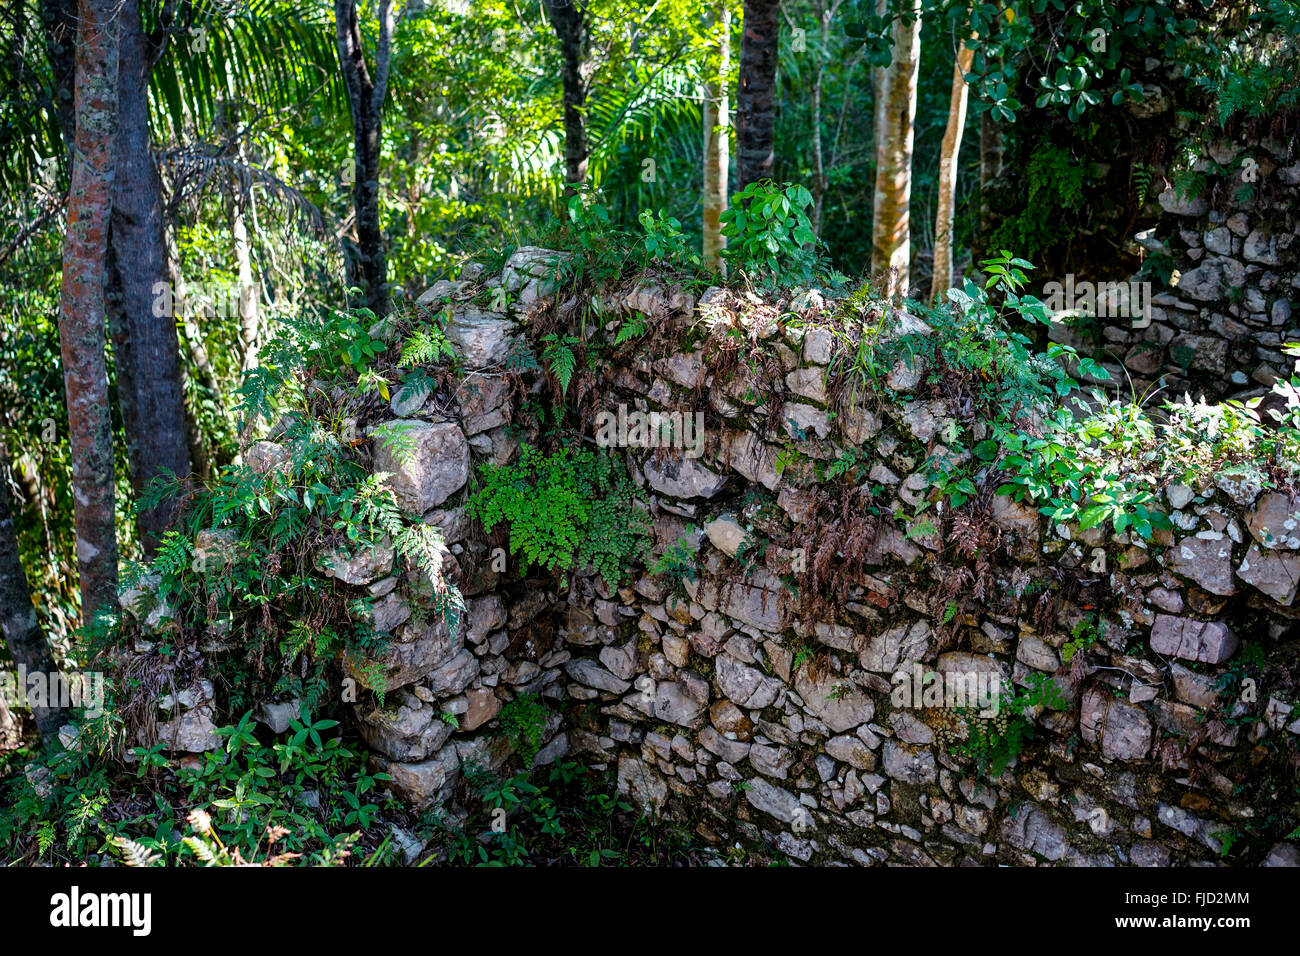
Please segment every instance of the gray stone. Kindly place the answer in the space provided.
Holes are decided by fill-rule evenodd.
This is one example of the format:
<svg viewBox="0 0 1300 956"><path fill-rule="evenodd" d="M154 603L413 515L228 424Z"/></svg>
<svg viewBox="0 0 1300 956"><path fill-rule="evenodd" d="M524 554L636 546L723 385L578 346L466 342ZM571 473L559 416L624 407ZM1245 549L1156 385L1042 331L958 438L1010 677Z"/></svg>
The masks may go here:
<svg viewBox="0 0 1300 956"><path fill-rule="evenodd" d="M316 565L325 575L355 586L366 585L388 574L393 568L394 552L386 538L370 546L362 545L350 554L340 549L334 549L320 553Z"/></svg>
<svg viewBox="0 0 1300 956"><path fill-rule="evenodd" d="M1257 543L1252 543L1237 572L1240 578L1283 606L1289 606L1294 602L1300 582L1300 554L1261 549Z"/></svg>
<svg viewBox="0 0 1300 956"><path fill-rule="evenodd" d="M1239 645L1239 638L1227 625L1220 621L1206 622L1158 613L1152 629L1150 643L1155 653L1208 663L1220 663L1233 655Z"/></svg>
<svg viewBox="0 0 1300 956"><path fill-rule="evenodd" d="M1202 708L1209 708L1214 704L1217 698L1214 682L1210 677L1197 673L1175 662L1170 664L1170 675L1174 685L1175 695L1181 701Z"/></svg>
<svg viewBox="0 0 1300 956"><path fill-rule="evenodd" d="M1083 740L1094 745L1100 744L1103 754L1110 759L1135 760L1144 758L1150 750L1152 741L1152 728L1144 711L1128 703L1113 699L1101 689L1093 688L1083 695L1080 717L1080 729Z"/></svg>
<svg viewBox="0 0 1300 956"><path fill-rule="evenodd" d="M1243 249L1243 255L1247 260L1267 265L1279 265L1277 238L1257 229L1250 232L1245 239Z"/></svg>
<svg viewBox="0 0 1300 956"><path fill-rule="evenodd" d="M844 733L870 721L875 713L874 701L863 690L852 683L829 673L818 673L815 680L808 665L799 669L795 679L795 688L808 712L823 722L835 733Z"/></svg>
<svg viewBox="0 0 1300 956"><path fill-rule="evenodd" d="M825 410L803 403L786 402L782 406L780 414L782 425L786 433L797 440L809 440L814 436L818 439L824 439L830 434L830 422L829 415Z"/></svg>
<svg viewBox="0 0 1300 956"><path fill-rule="evenodd" d="M386 785L399 799L417 809L444 801L450 793L457 777L460 765L460 759L455 747L446 747L430 759L417 762L394 761L387 764L384 769L393 779Z"/></svg>
<svg viewBox="0 0 1300 956"><path fill-rule="evenodd" d="M497 314L482 311L471 306L461 306L454 313L446 331L447 338L463 357L465 367L469 370L504 367L516 343L516 330L515 323Z"/></svg>
<svg viewBox="0 0 1300 956"><path fill-rule="evenodd" d="M463 649L444 664L429 673L422 683L434 696L452 696L462 693L478 673L480 668L478 660L468 649Z"/></svg>
<svg viewBox="0 0 1300 956"><path fill-rule="evenodd" d="M207 699L193 708L157 724L156 741L172 752L202 753L222 749L226 740L216 733L217 728L214 722L215 704Z"/></svg>
<svg viewBox="0 0 1300 956"><path fill-rule="evenodd" d="M1038 855L1050 861L1060 861L1067 852L1066 831L1054 822L1042 808L1034 804L1021 804L1015 814L1009 814L1004 818L1000 829L1002 838L1016 848Z"/></svg>
<svg viewBox="0 0 1300 956"><path fill-rule="evenodd" d="M1163 803L1157 803L1157 819L1163 824L1204 845L1217 852L1220 850L1220 842L1210 833L1211 825L1199 818L1184 808Z"/></svg>
<svg viewBox="0 0 1300 956"><path fill-rule="evenodd" d="M726 476L717 474L693 459L679 454L671 453L664 459L653 455L644 462L643 470L647 483L657 492L675 498L711 498L719 492L726 483Z"/></svg>
<svg viewBox="0 0 1300 956"><path fill-rule="evenodd" d="M399 505L412 513L420 515L441 504L464 486L469 476L470 459L468 442L460 428L452 423L430 423L405 419L388 423L383 432L376 435L375 471L390 473L389 484Z"/></svg>
<svg viewBox="0 0 1300 956"><path fill-rule="evenodd" d="M941 431L949 420L945 403L941 400L914 401L902 410L901 419L903 423L918 441L928 442Z"/></svg>
<svg viewBox="0 0 1300 956"><path fill-rule="evenodd" d="M376 706L358 713L358 728L362 738L370 748L398 761L407 762L423 761L439 750L451 735L453 727L441 718L439 710L410 693L402 693L385 702L385 707Z"/></svg>
<svg viewBox="0 0 1300 956"><path fill-rule="evenodd" d="M1033 635L1024 635L1019 641L1016 651L1016 658L1030 668L1050 673L1055 672L1060 665L1060 659L1056 650L1040 638Z"/></svg>
<svg viewBox="0 0 1300 956"><path fill-rule="evenodd" d="M658 681L655 693L652 717L685 727L692 728L700 724L708 699L708 685L700 678L691 675L694 679L685 676L679 681Z"/></svg>
<svg viewBox="0 0 1300 956"><path fill-rule="evenodd" d="M926 620L918 620L909 625L899 625L874 634L867 640L865 648L858 657L862 669L880 673L893 673L925 659L930 654L932 629Z"/></svg>
<svg viewBox="0 0 1300 956"><path fill-rule="evenodd" d="M466 599L466 639L468 643L476 645L484 643L492 632L502 627L507 619L504 601L500 595L493 594L486 596Z"/></svg>
<svg viewBox="0 0 1300 956"><path fill-rule="evenodd" d="M731 514L725 514L704 524L704 533L713 545L729 556L734 557L749 537L736 519Z"/></svg>
<svg viewBox="0 0 1300 956"><path fill-rule="evenodd" d="M763 709L775 701L780 685L775 679L766 676L756 669L738 661L729 654L725 653L718 656L715 661L715 679L721 692L740 707L752 710Z"/></svg>
<svg viewBox="0 0 1300 956"><path fill-rule="evenodd" d="M803 819L806 812L797 797L785 790L772 784L760 777L749 781L749 785L745 790L746 801L755 809L767 814L786 824L792 824L796 818Z"/></svg>
<svg viewBox="0 0 1300 956"><path fill-rule="evenodd" d="M627 796L644 811L653 816L661 810L668 797L668 787L661 775L640 759L624 755L618 760L617 783L619 792Z"/></svg>
<svg viewBox="0 0 1300 956"><path fill-rule="evenodd" d="M1191 199L1181 195L1171 186L1162 191L1158 197L1158 201L1163 210L1173 215L1195 217L1204 216L1208 209L1208 202L1202 195Z"/></svg>
<svg viewBox="0 0 1300 956"><path fill-rule="evenodd" d="M619 694L626 692L631 685L603 668L593 661L585 658L577 658L569 661L565 666L566 673L574 680L586 686L610 693Z"/></svg>
<svg viewBox="0 0 1300 956"><path fill-rule="evenodd" d="M269 441L257 441L245 451L243 456L245 464L255 473L265 476L274 472L287 474L291 466L291 452L282 445Z"/></svg>
<svg viewBox="0 0 1300 956"><path fill-rule="evenodd" d="M882 753L884 773L893 779L916 785L929 785L937 782L937 766L933 751L928 749L911 750L892 740L885 740Z"/></svg>
<svg viewBox="0 0 1300 956"><path fill-rule="evenodd" d="M1269 492L1260 497L1247 520L1247 524L1252 536L1264 548L1279 550L1300 550L1300 501L1281 493Z"/></svg>
<svg viewBox="0 0 1300 956"><path fill-rule="evenodd" d="M642 282L624 298L624 305L628 309L661 321L675 314L686 314L694 307L694 301L690 295L680 288L669 288L658 282Z"/></svg>
<svg viewBox="0 0 1300 956"><path fill-rule="evenodd" d="M415 682L451 658L456 646L445 621L440 618L435 623L407 624L400 628L397 640L389 643L380 654L358 659L350 654L345 659L345 665L351 676L364 686L386 692Z"/></svg>
<svg viewBox="0 0 1300 956"><path fill-rule="evenodd" d="M1281 842L1273 847L1261 866L1268 867L1300 867L1300 847L1293 843Z"/></svg>
<svg viewBox="0 0 1300 956"><path fill-rule="evenodd" d="M719 612L763 631L776 631L781 627L780 596L777 591L733 581L703 581L688 580L684 585L690 597L708 610Z"/></svg>
<svg viewBox="0 0 1300 956"><path fill-rule="evenodd" d="M857 736L846 734L830 738L826 743L825 747L826 753L838 760L846 762L856 768L869 771L874 770L877 764L876 754Z"/></svg>
<svg viewBox="0 0 1300 956"><path fill-rule="evenodd" d="M264 702L260 705L257 716L274 734L282 734L288 730L291 721L299 719L302 701L294 699L278 702Z"/></svg>
<svg viewBox="0 0 1300 956"><path fill-rule="evenodd" d="M1237 589L1233 578L1232 541L1223 534L1212 538L1196 536L1184 538L1169 549L1165 556L1166 566L1172 571L1190 579L1212 594L1227 596L1234 594Z"/></svg>
<svg viewBox="0 0 1300 956"><path fill-rule="evenodd" d="M748 757L749 743L730 739L711 726L705 726L697 736L698 743L711 753L732 764L736 764Z"/></svg>
<svg viewBox="0 0 1300 956"><path fill-rule="evenodd" d="M789 372L785 377L786 386L791 391L818 404L823 404L827 401L826 384L826 369L811 367L802 367Z"/></svg>

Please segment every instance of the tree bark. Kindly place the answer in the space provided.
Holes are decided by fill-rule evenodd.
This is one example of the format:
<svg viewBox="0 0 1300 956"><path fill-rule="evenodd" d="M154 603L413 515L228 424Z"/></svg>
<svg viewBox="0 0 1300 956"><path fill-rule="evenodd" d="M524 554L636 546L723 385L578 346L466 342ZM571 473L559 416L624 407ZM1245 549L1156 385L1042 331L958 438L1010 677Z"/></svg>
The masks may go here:
<svg viewBox="0 0 1300 956"><path fill-rule="evenodd" d="M586 6L577 0L543 0L543 7L560 43L565 133L564 150L566 182L570 189L587 181L589 150L585 113L585 108L591 71L589 55L589 34L586 18Z"/></svg>
<svg viewBox="0 0 1300 956"><path fill-rule="evenodd" d="M911 170L920 55L921 0L904 0L903 13L912 18L910 24L900 15L893 28L893 57L890 65L879 73L876 139L877 168L873 208L873 242L872 271L883 278L885 295L907 294L910 287L910 214Z"/></svg>
<svg viewBox="0 0 1300 956"><path fill-rule="evenodd" d="M837 15L840 5L839 0L833 0L828 4L823 0L816 0L812 7L819 23L821 44L817 52L817 62L811 94L811 123L813 166L813 177L810 190L814 200L811 222L814 235L821 236L825 194L828 188L822 131L822 104L827 51L829 50L831 37L831 25Z"/></svg>
<svg viewBox="0 0 1300 956"><path fill-rule="evenodd" d="M721 232L720 217L727 207L729 164L729 100L726 81L730 70L730 12L725 4L719 3L712 16L712 25L717 37L716 74L705 85L702 115L704 139L703 156L703 218L702 261L705 268L721 271L723 267L722 252L727 242Z"/></svg>
<svg viewBox="0 0 1300 956"><path fill-rule="evenodd" d="M53 675L56 670L50 647L40 629L32 603L27 579L20 560L16 534L7 455L0 449L0 631L15 665L29 674ZM32 707L32 714L43 742L48 745L57 739L57 731L69 719L66 710L55 707Z"/></svg>
<svg viewBox="0 0 1300 956"><path fill-rule="evenodd" d="M253 276L251 252L246 218L240 197L233 197L231 203L230 218L234 256L237 270L238 311L240 327L241 367L242 371L249 371L257 365L260 340L259 287ZM251 192L248 198L251 204Z"/></svg>
<svg viewBox="0 0 1300 956"><path fill-rule="evenodd" d="M67 207L67 229L63 249L59 331L69 423L76 538L83 620L88 620L102 604L116 604L117 552L114 522L114 462L105 355L105 285L107 252L114 182L114 151L118 118L119 19L116 0L80 0L75 75L75 151Z"/></svg>
<svg viewBox="0 0 1300 956"><path fill-rule="evenodd" d="M354 139L354 170L353 193L357 238L355 245L347 249L348 285L362 288L364 304L378 317L386 316L389 310L386 252L379 211L379 175L382 135L382 109L389 73L394 16L391 0L379 0L379 32L373 80L365 60L355 0L335 0L336 42L351 111Z"/></svg>
<svg viewBox="0 0 1300 956"><path fill-rule="evenodd" d="M117 356L118 396L129 394L136 424L127 433L132 488L138 498L155 479L188 478L191 470L176 319L171 310L160 307L160 291L169 283L161 178L153 160L148 92L149 79L158 49L142 29L139 0L122 0L118 16L121 27L120 110L111 238L117 274L113 285L121 290L121 305L129 350ZM138 516L145 555L155 554L163 532L175 516L175 500L166 500Z"/></svg>
<svg viewBox="0 0 1300 956"><path fill-rule="evenodd" d="M996 121L987 109L980 116L980 172L981 206L980 229L981 237L986 237L991 230L993 222L993 210L989 200L993 185L1002 171L1002 149L1001 132Z"/></svg>
<svg viewBox="0 0 1300 956"><path fill-rule="evenodd" d="M971 67L974 51L963 42L957 50L952 86L949 115L942 145L939 171L935 239L930 301L933 305L952 284L953 242L953 230L957 176L961 141L965 130L968 95L968 88L964 77Z"/></svg>
<svg viewBox="0 0 1300 956"><path fill-rule="evenodd" d="M772 178L774 162L775 104L775 83L777 63L780 0L745 0L739 67L739 84L737 106L738 187L741 191L752 182Z"/></svg>

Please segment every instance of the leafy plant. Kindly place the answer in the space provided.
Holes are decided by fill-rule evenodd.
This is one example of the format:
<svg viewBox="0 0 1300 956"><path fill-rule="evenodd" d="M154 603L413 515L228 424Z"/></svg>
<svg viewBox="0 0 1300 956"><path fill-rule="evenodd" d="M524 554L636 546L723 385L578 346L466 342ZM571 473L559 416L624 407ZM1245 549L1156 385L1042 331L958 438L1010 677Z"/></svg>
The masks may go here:
<svg viewBox="0 0 1300 956"><path fill-rule="evenodd" d="M646 553L649 534L647 517L635 504L637 497L633 484L609 454L566 446L549 455L525 444L516 463L507 465L485 463L481 468L482 487L470 498L469 509L489 533L502 521L509 525L511 553L523 556L527 564L559 572L563 584L576 569L590 565L611 588L616 587L630 564L641 560Z"/></svg>
<svg viewBox="0 0 1300 956"><path fill-rule="evenodd" d="M504 705L498 717L502 734L525 765L531 763L541 745L548 714L547 709L535 694L524 694Z"/></svg>
<svg viewBox="0 0 1300 956"><path fill-rule="evenodd" d="M813 201L811 193L804 186L760 181L750 184L733 198L732 205L721 214L722 233L728 240L722 257L731 265L768 284L793 284L810 281L816 275L818 267L814 250L818 243L806 211Z"/></svg>

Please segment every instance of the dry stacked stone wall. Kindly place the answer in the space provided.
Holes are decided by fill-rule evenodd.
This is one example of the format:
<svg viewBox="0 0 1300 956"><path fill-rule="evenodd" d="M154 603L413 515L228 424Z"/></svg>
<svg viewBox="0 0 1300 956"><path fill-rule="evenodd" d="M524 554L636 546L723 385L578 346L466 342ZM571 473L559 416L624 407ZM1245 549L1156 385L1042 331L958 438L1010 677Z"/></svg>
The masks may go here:
<svg viewBox="0 0 1300 956"><path fill-rule="evenodd" d="M374 470L389 472L400 503L442 528L452 552L447 571L466 597L466 621L455 633L428 609L428 595L382 551L338 558L334 574L375 600L375 626L392 634L383 704L367 693L356 705L357 724L400 798L420 807L448 801L466 763L501 769L516 760L497 727L503 705L536 694L550 712L536 764L572 758L616 772L619 788L648 812L691 820L702 840L760 840L796 861L849 864L1207 865L1242 834L1276 832L1272 811L1295 812L1300 713L1295 672L1300 564L1300 499L1244 481L1212 478L1161 489L1176 527L1148 542L1122 534L1052 525L1032 507L986 493L935 528L899 520L931 493L922 465L962 410L927 388L924 371L900 362L877 393L828 386L840 347L816 293L779 303L715 288L697 297L650 278L600 303L610 324L589 323L587 335L612 336L620 315L644 314L655 332L585 398L584 414L652 412L704 415L702 448L618 448L644 499L657 553L680 543L694 559L691 574L636 573L612 591L596 574L528 575L466 513L471 474L482 462L510 462L535 425L520 407L545 395L544 372L513 363L527 321L572 310L547 284L558 254L526 247L495 277L474 269L429 291L425 303L450 309L449 333L465 360L456 389L395 398L390 415L415 438L413 456L377 452ZM1266 337L1295 333L1286 298L1296 290L1294 227L1250 212L1214 222L1208 209L1189 208L1179 238L1199 261L1148 333L1165 350L1210 336L1228 347L1189 345L1206 371L1283 369ZM1065 695L1064 706L1032 709L1035 735L996 779L953 749L951 708L899 705L900 675L932 673L993 682L1005 699L1047 674ZM886 506L875 515L803 478L852 450ZM833 559L856 569L818 594L796 589L802 571ZM1277 836L1259 843L1250 862L1295 866L1300 847ZM921 321L902 312L888 317L894 332L926 332ZM728 361L727 343L739 340L765 363ZM1294 187L1296 167L1268 170ZM1246 357L1236 328L1256 337Z"/></svg>

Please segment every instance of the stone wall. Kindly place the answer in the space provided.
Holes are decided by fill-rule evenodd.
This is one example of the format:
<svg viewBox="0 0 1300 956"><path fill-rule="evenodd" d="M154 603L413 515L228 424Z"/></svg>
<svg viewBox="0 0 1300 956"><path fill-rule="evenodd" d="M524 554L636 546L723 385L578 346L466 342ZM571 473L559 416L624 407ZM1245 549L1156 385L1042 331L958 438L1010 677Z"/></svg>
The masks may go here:
<svg viewBox="0 0 1300 956"><path fill-rule="evenodd" d="M1228 398L1246 399L1264 394L1292 366L1280 346L1300 340L1300 161L1285 144L1268 140L1246 147L1218 141L1194 164L1204 183L1193 195L1180 195L1171 185L1157 195L1162 215L1156 226L1135 238L1138 245L1173 271L1168 289L1154 284L1150 326L1135 329L1130 322L1111 320L1100 331L1114 379L1127 396L1130 375L1140 396L1157 379L1169 384L1167 395L1180 396L1186 391L1213 401ZM1081 340L1060 329L1057 337L1081 344Z"/></svg>
<svg viewBox="0 0 1300 956"><path fill-rule="evenodd" d="M447 799L466 760L498 769L515 759L495 728L502 706L522 694L539 694L551 710L538 765L566 756L616 771L620 788L653 813L691 812L703 840L760 840L794 860L854 864L1177 864L1215 861L1229 834L1276 831L1275 811L1294 816L1299 718L1295 680L1300 499L1227 478L1164 489L1176 528L1152 541L1050 525L1031 507L985 493L932 528L906 519L929 490L921 465L962 410L934 392L922 369L899 362L878 393L854 394L830 369L842 348L815 292L780 304L713 288L699 299L652 277L602 295L588 337L611 336L625 314L644 313L653 327L579 402L587 423L599 411L703 412L705 444L698 458L671 448L622 448L653 523L656 554L681 541L695 557L694 575L637 573L614 592L588 571L560 588L553 576L521 573L466 515L467 479L481 461L509 461L535 424L518 409L544 394L543 373L512 360L538 317L574 316L579 303L551 301L545 250L520 249L499 279L478 273L433 288L422 301L451 309L450 336L466 359L455 391L394 396L393 405L417 442L414 458L376 454L402 503L443 529L454 556L446 570L466 596L467 623L453 636L389 552L334 562L343 580L375 598L376 626L393 634L384 706L367 694L356 706L357 724L402 798L420 806ZM995 781L951 748L952 710L896 705L894 676L917 667L942 674L989 675L1008 695L1037 673L1052 675L1069 702L1063 710L1035 708L1035 739ZM880 513L800 478L856 448ZM1266 316L1291 276L1241 253L1266 304L1238 318ZM1295 866L1300 851L1275 834L1250 859ZM1264 652L1269 681L1246 690L1243 642ZM1102 623L1098 643L1069 655L1080 621ZM925 332L925 324L904 313L885 318L886 333Z"/></svg>

